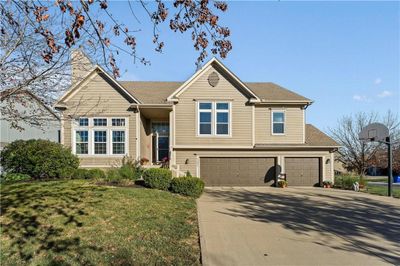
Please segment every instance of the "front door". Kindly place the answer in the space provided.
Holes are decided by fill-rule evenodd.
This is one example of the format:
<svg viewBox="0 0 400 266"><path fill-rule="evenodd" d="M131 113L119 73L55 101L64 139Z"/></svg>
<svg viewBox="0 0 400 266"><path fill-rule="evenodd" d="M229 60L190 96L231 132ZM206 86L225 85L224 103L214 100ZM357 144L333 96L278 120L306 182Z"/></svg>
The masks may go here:
<svg viewBox="0 0 400 266"><path fill-rule="evenodd" d="M153 138L153 157L154 162L159 162L166 158L169 158L169 124L165 122L153 122L152 124Z"/></svg>
<svg viewBox="0 0 400 266"><path fill-rule="evenodd" d="M163 161L164 159L169 157L169 137L167 136L158 136L157 147L157 161Z"/></svg>

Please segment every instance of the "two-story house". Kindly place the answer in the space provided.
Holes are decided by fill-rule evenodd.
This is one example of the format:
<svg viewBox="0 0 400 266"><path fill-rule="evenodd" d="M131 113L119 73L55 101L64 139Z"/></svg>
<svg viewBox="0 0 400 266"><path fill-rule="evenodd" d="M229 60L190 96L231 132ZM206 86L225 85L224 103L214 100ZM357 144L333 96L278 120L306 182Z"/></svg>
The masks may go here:
<svg viewBox="0 0 400 266"><path fill-rule="evenodd" d="M61 97L56 106L62 113L61 142L81 158L81 167L109 167L126 155L136 158L147 158L151 163L155 164L168 157L171 169L175 175L182 175L188 171L194 176L202 178L208 186L248 186L271 185L279 174L285 174L290 186L312 186L320 183L324 180L333 180L334 152L339 145L312 125L306 123L306 109L313 101L272 83L249 83L243 82L223 64L214 57L185 82L165 82L117 81L99 66L93 66L88 72L81 73L81 78Z"/></svg>

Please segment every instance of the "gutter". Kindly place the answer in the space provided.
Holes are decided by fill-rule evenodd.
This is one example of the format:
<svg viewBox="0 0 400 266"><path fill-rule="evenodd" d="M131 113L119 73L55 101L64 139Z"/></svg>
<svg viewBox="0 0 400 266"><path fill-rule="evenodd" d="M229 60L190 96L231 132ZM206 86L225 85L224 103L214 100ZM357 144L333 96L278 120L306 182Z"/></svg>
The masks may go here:
<svg viewBox="0 0 400 266"><path fill-rule="evenodd" d="M163 108L168 109L172 108L173 104L132 104L131 103L130 108Z"/></svg>

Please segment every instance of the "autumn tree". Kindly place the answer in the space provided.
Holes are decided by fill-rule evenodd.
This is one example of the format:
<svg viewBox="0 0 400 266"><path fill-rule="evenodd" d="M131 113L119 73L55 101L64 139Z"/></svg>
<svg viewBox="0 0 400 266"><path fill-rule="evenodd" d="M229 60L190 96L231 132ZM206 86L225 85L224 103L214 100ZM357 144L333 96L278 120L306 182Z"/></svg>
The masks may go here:
<svg viewBox="0 0 400 266"><path fill-rule="evenodd" d="M218 13L226 12L228 7L226 2L202 0L175 0L171 2L160 0L153 2L128 0L124 2L131 15L127 17L120 17L112 12L110 6L114 3L103 0L82 0L78 1L58 0L53 1L17 0L0 1L0 74L1 112L2 118L11 122L18 129L19 122L25 120L14 107L16 101L23 105L28 103L18 97L20 90L27 90L33 93L44 102L50 103L71 85L69 57L72 49L81 48L92 62L102 65L117 78L121 75L118 65L118 57L127 55L135 61L144 64L150 63L144 55L138 54L137 48L143 41L135 36L141 25L145 23L138 20L136 13L143 10L152 28L152 40L155 51L161 53L165 45L158 27L163 23L169 23L169 27L173 32L189 34L193 42L194 49L199 52L195 62L198 67L210 53L225 58L232 48L229 38L231 32L227 27L220 25Z"/></svg>
<svg viewBox="0 0 400 266"><path fill-rule="evenodd" d="M345 116L338 120L338 123L336 127L330 129L330 135L342 146L339 150L340 161L344 163L345 168L360 175L364 175L366 170L369 165L368 163L372 161L377 152L387 148L382 143L361 141L358 136L361 130L368 125L375 122L379 122L388 127L390 132L393 143L397 143L400 139L400 126L399 117L389 110L385 115L381 116L375 112L366 113L364 112L359 112L353 115Z"/></svg>

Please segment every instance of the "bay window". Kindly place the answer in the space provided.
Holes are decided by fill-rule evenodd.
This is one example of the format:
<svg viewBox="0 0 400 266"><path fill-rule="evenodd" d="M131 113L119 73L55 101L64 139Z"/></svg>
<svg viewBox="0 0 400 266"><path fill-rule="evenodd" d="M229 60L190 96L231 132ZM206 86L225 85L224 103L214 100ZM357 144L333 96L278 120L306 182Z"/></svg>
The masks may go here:
<svg viewBox="0 0 400 266"><path fill-rule="evenodd" d="M94 156L115 155L121 156L122 155L128 154L128 147L127 143L128 135L128 120L125 118L78 118L73 126L73 130L74 134L73 139L73 153L80 155L90 155Z"/></svg>

